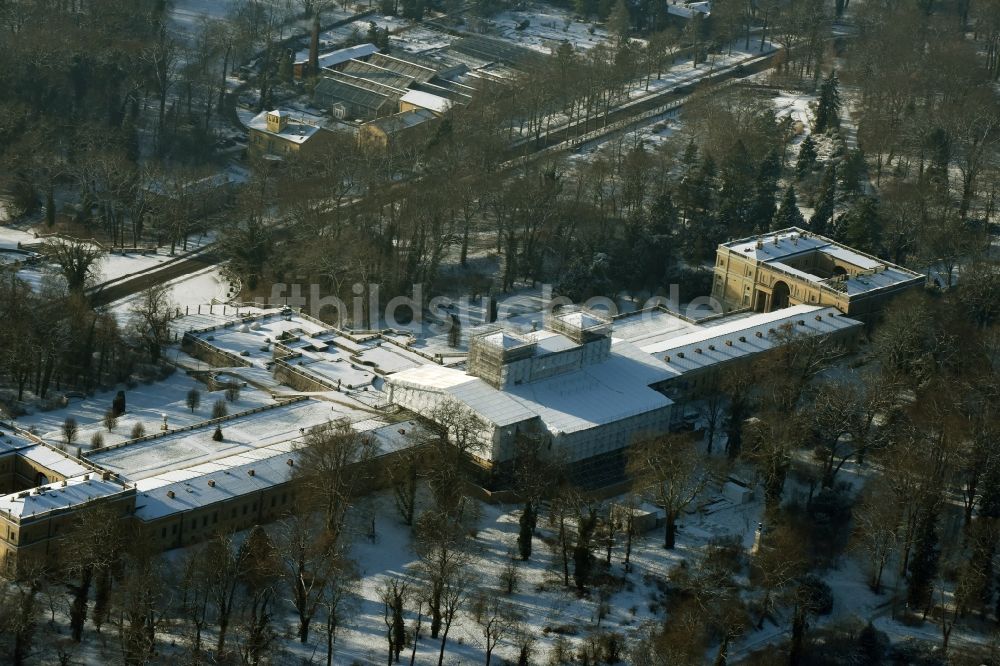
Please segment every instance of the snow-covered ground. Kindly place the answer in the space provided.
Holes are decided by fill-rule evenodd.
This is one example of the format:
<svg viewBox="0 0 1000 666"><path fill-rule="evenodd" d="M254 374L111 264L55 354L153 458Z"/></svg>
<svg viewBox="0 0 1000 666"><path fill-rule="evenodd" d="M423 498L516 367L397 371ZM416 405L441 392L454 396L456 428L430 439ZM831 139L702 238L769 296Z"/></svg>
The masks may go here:
<svg viewBox="0 0 1000 666"><path fill-rule="evenodd" d="M242 0L172 0L170 11L170 26L175 35L184 43L189 44L193 42L198 32L203 29L207 21L222 19L232 15L240 6ZM350 17L352 12L343 10L341 6L332 4L323 12L324 24ZM280 12L293 14L299 10L298 3L291 3L284 0L264 0L258 4L271 4ZM309 27L309 20L299 19L294 21L288 32L296 31L305 34Z"/></svg>
<svg viewBox="0 0 1000 666"><path fill-rule="evenodd" d="M411 22L399 17L374 15L345 24L321 33L320 37L321 43L321 49L334 48L341 46L346 40L364 40L372 22L381 30L387 30L392 33L406 28Z"/></svg>
<svg viewBox="0 0 1000 666"><path fill-rule="evenodd" d="M168 282L169 290L168 298L172 306L182 312L195 312L199 306L229 302L233 289L230 283L222 274L222 269L216 265ZM115 302L111 308L121 323L127 321L136 302L141 298L138 294Z"/></svg>
<svg viewBox="0 0 1000 666"><path fill-rule="evenodd" d="M499 13L489 20L492 25L491 36L496 36L511 42L549 55L563 42L569 42L576 51L585 51L608 39L608 34L604 27L576 19L570 10L548 4L532 3L523 9L504 11ZM523 25L524 29L517 29Z"/></svg>
<svg viewBox="0 0 1000 666"><path fill-rule="evenodd" d="M172 0L170 12L171 26L176 34L190 40L198 30L202 29L207 20L227 18L238 5L238 0Z"/></svg>
<svg viewBox="0 0 1000 666"><path fill-rule="evenodd" d="M797 143L811 133L811 129L814 118L814 114L810 106L816 99L813 94L782 91L774 97L773 102L777 119L790 118L793 123L793 130L797 134Z"/></svg>
<svg viewBox="0 0 1000 666"><path fill-rule="evenodd" d="M420 26L415 26L404 31L391 35L390 40L391 51L400 50L412 54L419 54L444 48L454 42L456 38L444 32Z"/></svg>
<svg viewBox="0 0 1000 666"><path fill-rule="evenodd" d="M155 252L141 253L130 253L112 252L101 256L93 282L98 285L128 278L153 269L182 255L198 251L215 240L214 232L193 235L188 239L186 251L182 245L175 248L175 253L171 255L169 246L157 248ZM0 264L12 264L18 261L23 262L30 256L16 250L21 245L36 245L44 240L32 232L8 226L0 226ZM23 266L18 272L18 276L37 289L46 279L59 274L58 267L39 260ZM199 302L210 302L213 295L207 299ZM183 290L178 293L183 296Z"/></svg>
<svg viewBox="0 0 1000 666"><path fill-rule="evenodd" d="M9 226L0 226L0 248L7 249L16 249L20 243L33 243L37 242L37 238L33 233Z"/></svg>

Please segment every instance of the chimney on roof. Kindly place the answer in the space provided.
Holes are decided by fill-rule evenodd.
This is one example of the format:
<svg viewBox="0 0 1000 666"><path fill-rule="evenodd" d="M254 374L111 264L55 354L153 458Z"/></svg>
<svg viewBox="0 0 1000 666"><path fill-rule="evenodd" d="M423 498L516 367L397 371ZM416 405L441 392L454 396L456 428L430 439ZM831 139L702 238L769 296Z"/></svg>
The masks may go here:
<svg viewBox="0 0 1000 666"><path fill-rule="evenodd" d="M756 249L762 249L763 245L763 240L759 237L756 242Z"/></svg>
<svg viewBox="0 0 1000 666"><path fill-rule="evenodd" d="M214 480L210 479L207 483L209 487L215 487L216 483Z"/></svg>
<svg viewBox="0 0 1000 666"><path fill-rule="evenodd" d="M253 476L255 476L255 471L254 469L250 469L249 471L248 469L248 475L252 477Z"/></svg>
<svg viewBox="0 0 1000 666"><path fill-rule="evenodd" d="M319 11L314 8L314 13L309 52L308 71L308 76L318 76L318 53L319 43L320 15Z"/></svg>
<svg viewBox="0 0 1000 666"><path fill-rule="evenodd" d="M288 466L294 466L294 460L291 458L290 458L286 460Z"/></svg>
<svg viewBox="0 0 1000 666"><path fill-rule="evenodd" d="M176 496L175 495L174 491L170 490L168 490L167 493L166 492L168 498L172 499Z"/></svg>

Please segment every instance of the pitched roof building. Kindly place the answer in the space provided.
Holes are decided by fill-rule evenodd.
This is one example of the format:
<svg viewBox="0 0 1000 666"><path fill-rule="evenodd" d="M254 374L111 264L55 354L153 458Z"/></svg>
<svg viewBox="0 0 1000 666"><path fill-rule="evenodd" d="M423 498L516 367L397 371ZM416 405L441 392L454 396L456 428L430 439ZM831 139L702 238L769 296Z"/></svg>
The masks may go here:
<svg viewBox="0 0 1000 666"><path fill-rule="evenodd" d="M248 150L252 156L276 158L285 158L300 154L312 154L320 151L330 138L329 131L322 127L322 119L304 113L278 109L259 113L247 123L250 136Z"/></svg>

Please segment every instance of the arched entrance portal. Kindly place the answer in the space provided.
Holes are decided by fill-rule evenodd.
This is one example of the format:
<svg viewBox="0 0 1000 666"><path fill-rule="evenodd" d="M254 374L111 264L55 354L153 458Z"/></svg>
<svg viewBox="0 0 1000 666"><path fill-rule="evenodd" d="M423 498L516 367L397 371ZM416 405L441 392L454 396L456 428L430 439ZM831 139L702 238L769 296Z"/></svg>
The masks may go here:
<svg viewBox="0 0 1000 666"><path fill-rule="evenodd" d="M773 311L788 307L789 303L789 289L788 284L782 281L778 281L773 285L771 299L771 306L770 310Z"/></svg>

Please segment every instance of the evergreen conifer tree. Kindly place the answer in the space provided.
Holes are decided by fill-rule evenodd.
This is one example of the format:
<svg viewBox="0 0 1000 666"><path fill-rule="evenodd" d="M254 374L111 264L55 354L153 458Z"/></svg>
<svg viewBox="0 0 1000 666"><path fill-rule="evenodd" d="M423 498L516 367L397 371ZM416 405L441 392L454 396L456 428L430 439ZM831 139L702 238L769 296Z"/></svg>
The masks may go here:
<svg viewBox="0 0 1000 666"><path fill-rule="evenodd" d="M776 149L772 149L764 158L758 168L754 186L753 202L751 208L750 219L754 226L753 232L762 232L766 230L776 212L776 201L775 194L777 187L777 183L781 173L781 159Z"/></svg>
<svg viewBox="0 0 1000 666"><path fill-rule="evenodd" d="M772 230L778 230L797 226L799 227L804 226L804 219L798 207L794 186L790 185L786 190L781 202L780 206L772 221Z"/></svg>
<svg viewBox="0 0 1000 666"><path fill-rule="evenodd" d="M816 133L821 133L832 127L838 127L841 104L839 92L839 82L834 69L821 85L814 128Z"/></svg>
<svg viewBox="0 0 1000 666"><path fill-rule="evenodd" d="M848 212L839 218L836 227L836 235L841 242L852 247L871 253L877 253L878 248L881 241L881 220L878 209L878 202L872 197L860 197Z"/></svg>
<svg viewBox="0 0 1000 666"><path fill-rule="evenodd" d="M816 164L817 158L817 153L815 145L811 135L807 135L801 143L796 165L796 174L799 179L803 179L811 173Z"/></svg>
<svg viewBox="0 0 1000 666"><path fill-rule="evenodd" d="M815 211L809 222L810 230L818 234L826 235L832 223L836 200L836 173L834 165L830 165L825 170Z"/></svg>
<svg viewBox="0 0 1000 666"><path fill-rule="evenodd" d="M908 567L909 580L908 584L907 601L912 609L926 609L931 602L933 589L933 583L938 571L939 557L939 543L937 531L937 506L931 505L923 509L918 523L914 548Z"/></svg>

